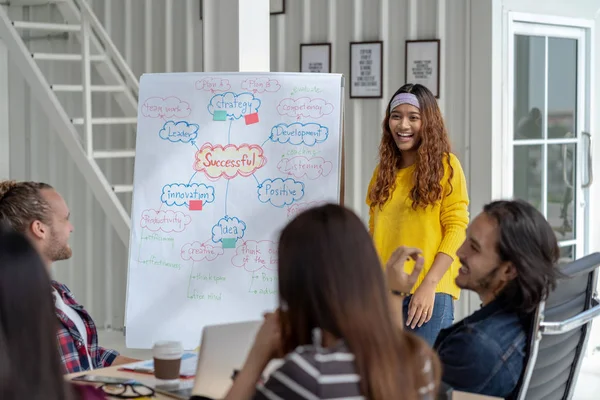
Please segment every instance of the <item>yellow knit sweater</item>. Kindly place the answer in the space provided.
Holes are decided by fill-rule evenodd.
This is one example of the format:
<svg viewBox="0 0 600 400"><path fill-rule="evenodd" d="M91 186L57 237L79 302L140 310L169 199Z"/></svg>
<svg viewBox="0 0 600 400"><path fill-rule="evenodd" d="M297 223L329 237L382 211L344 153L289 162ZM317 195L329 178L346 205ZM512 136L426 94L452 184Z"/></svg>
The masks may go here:
<svg viewBox="0 0 600 400"><path fill-rule="evenodd" d="M454 172L452 178L449 182L450 173L447 157L444 157L445 174L440 183L443 188L442 200L424 210L421 206L413 210L410 192L414 184L413 178L415 165L399 170L395 187L387 202L381 207L372 207L367 194L367 203L370 209L369 227L375 246L384 266L395 249L402 245L422 249L425 262L424 268L413 290L419 286L428 272L437 253L442 252L452 257L454 261L437 286L436 292L451 294L457 300L460 292L454 281L457 275L460 264L455 253L464 241L469 218L468 209L469 200L464 173L458 159L451 153L450 162ZM369 186L369 192L376 179L378 168L376 168ZM408 272L412 271L414 262L407 262L404 269Z"/></svg>

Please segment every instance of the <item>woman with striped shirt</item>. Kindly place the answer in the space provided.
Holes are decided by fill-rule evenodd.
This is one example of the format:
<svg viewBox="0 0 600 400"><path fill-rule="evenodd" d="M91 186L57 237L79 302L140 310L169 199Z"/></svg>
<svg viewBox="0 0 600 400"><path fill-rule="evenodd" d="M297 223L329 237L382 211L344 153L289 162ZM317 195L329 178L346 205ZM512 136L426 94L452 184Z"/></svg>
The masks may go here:
<svg viewBox="0 0 600 400"><path fill-rule="evenodd" d="M433 351L420 339L402 330L401 310L403 297L409 294L422 268L423 260L413 249L399 249L391 258L386 269L390 279L387 286L372 240L362 221L348 209L335 205L327 205L307 210L294 219L281 233L278 251L278 263L280 307L275 313L267 314L244 366L236 378L226 399L363 399L384 400L391 399L420 400L433 399L439 382L439 363ZM286 362L263 384L257 383L269 361L284 355ZM410 257L416 260L416 268L410 276L403 272L404 261ZM393 320L398 314L400 321Z"/></svg>

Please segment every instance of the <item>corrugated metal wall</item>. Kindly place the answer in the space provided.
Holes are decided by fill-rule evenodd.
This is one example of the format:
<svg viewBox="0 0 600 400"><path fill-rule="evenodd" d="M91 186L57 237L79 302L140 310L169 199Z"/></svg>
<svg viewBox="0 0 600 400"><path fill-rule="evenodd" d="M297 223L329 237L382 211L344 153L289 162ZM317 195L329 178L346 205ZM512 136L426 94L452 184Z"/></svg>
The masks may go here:
<svg viewBox="0 0 600 400"><path fill-rule="evenodd" d="M55 278L67 284L92 314L98 326L118 328L123 327L127 268L127 250L118 238L84 180L72 161L57 134L49 129L49 122L9 57L9 79L10 173L12 179L45 181L55 186L70 206L75 230L70 241L74 251L72 259L57 263L53 271ZM199 18L199 2L195 0L176 1L152 0L94 0L92 4L99 18L137 77L146 71L159 72L169 69L175 72L201 69L202 39ZM94 129L95 144L102 148L132 148L134 144L134 130L120 126L101 126ZM72 37L47 39L32 31L26 43L32 52L47 52L80 53L80 44ZM81 68L79 64L40 60L39 64L50 83L79 83ZM62 22L62 17L54 7L48 6L19 7L13 6L8 8L11 19L50 22ZM132 183L133 161L125 159L113 161L112 168L108 162L100 160L99 165L106 171L110 182L120 184ZM93 94L93 116L123 116L116 103L108 94ZM69 115L73 117L81 117L81 94L58 94ZM130 205L131 195L120 195L125 205ZM166 34L168 15L171 21L171 35ZM92 75L92 84L101 84L100 77ZM190 36L193 48L188 52L186 40ZM187 33L186 22L191 27L192 36ZM170 13L165 12L170 4ZM166 38L171 37L167 46Z"/></svg>
<svg viewBox="0 0 600 400"><path fill-rule="evenodd" d="M285 14L271 16L271 71L299 71L300 43L332 42L332 71L349 75L349 41L384 40L384 98L380 100L346 99L346 203L364 217L368 214L364 204L365 191L376 161L381 122L389 96L404 83L404 40L440 38L442 42L442 63L441 104L456 152L463 162L467 176L468 128L469 0L430 0L287 0ZM127 251L110 226L101 209L55 133L48 129L48 121L13 64L9 60L10 102L10 169L12 178L48 181L62 193L71 209L75 230L71 242L74 252L73 258L55 265L55 277L70 286L92 314L99 326L118 328L123 326L127 264ZM93 8L137 77L146 72L202 70L202 25L198 0L92 0ZM95 131L95 140L107 147L126 145L133 146L133 132L122 128L103 128ZM12 6L10 10L12 19L60 22L60 16L48 6L21 8ZM79 64L43 62L52 83L70 83L81 74ZM47 51L51 48L67 52L79 52L79 44L71 39L36 39L27 41L33 51ZM118 116L118 107L104 94L93 94L94 114ZM131 182L132 162L123 162L114 166L108 173L113 184ZM73 94L68 95L67 108L70 115L81 116L80 99Z"/></svg>
<svg viewBox="0 0 600 400"><path fill-rule="evenodd" d="M367 212L364 202L367 186L376 163L377 151L381 133L381 123L390 96L404 83L405 40L441 38L441 97L439 102L445 115L455 151L461 160L466 163L466 146L465 139L468 103L466 98L468 71L468 0L307 0L301 1L287 0L284 15L271 16L271 71L298 71L300 62L300 43L332 43L332 72L342 73L349 79L350 42L383 40L383 99L350 99L348 87L346 91L345 120L346 150L346 203L366 218Z"/></svg>

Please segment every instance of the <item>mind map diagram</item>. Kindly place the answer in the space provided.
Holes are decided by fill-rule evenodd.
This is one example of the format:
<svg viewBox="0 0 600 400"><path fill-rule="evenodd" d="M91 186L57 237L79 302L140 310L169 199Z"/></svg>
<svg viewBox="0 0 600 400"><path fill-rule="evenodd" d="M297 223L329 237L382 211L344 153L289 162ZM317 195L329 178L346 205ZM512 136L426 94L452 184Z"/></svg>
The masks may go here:
<svg viewBox="0 0 600 400"><path fill-rule="evenodd" d="M247 273L249 277L248 293L255 295L276 295L277 245L273 240L259 237L247 237L248 226L243 216L231 211L231 205L240 201L257 204L251 207L270 207L285 212L288 220L320 201L308 201L306 181L316 181L331 174L335 164L319 154L318 148L331 138L330 128L321 123L323 117L334 112L334 106L319 96L319 89L315 87L295 87L284 92L278 80L267 77L246 78L234 89L228 79L206 77L195 82L193 88L209 100L203 104L176 96L145 98L141 107L141 117L156 120L161 126L155 133L164 151L177 148L178 154L185 154L189 151L189 175L167 182L152 183L157 187L155 208L144 209L138 217L140 230L137 265L173 269L189 275L186 298L190 300L220 301L222 294L217 287L227 279L223 274L205 273L203 265L218 262ZM232 136L239 135L250 126L261 123L261 117L267 114L276 122L265 127L263 141L232 144ZM208 211L217 216L212 223L212 228L203 229L207 237L191 237L186 232L200 214ZM166 260L152 255L142 256L142 243L171 246L178 259ZM244 180L251 180L255 189L245 194L243 199L229 197L230 188ZM215 189L216 182L226 181L224 191ZM263 109L268 98L275 109ZM197 107L194 120L190 120L192 109ZM218 289L206 291L207 283Z"/></svg>

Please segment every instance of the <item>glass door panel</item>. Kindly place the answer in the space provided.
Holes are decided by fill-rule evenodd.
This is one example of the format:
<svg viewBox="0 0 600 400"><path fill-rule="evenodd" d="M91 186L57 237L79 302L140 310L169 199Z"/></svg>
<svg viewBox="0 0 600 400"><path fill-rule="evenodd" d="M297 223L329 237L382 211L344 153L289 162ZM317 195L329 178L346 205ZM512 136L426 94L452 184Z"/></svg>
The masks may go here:
<svg viewBox="0 0 600 400"><path fill-rule="evenodd" d="M556 234L559 241L571 240L575 239L575 219L576 211L574 202L576 194L574 187L576 180L575 178L577 170L575 163L577 148L576 142L566 144L548 144L548 163L547 167L548 171L547 198L547 218Z"/></svg>
<svg viewBox="0 0 600 400"><path fill-rule="evenodd" d="M598 205L589 203L589 187L592 182L590 144L590 91L591 54L588 41L591 34L588 28L582 28L512 20L510 24L510 34L508 47L510 62L507 76L509 80L506 123L514 132L508 132L505 143L511 151L506 152L506 159L513 168L513 172L503 177L504 194L528 201L540 210L552 226L559 243L561 265L582 257L588 252L588 226L598 221L589 221L589 209ZM593 333L589 343L592 348L599 345L600 336Z"/></svg>
<svg viewBox="0 0 600 400"><path fill-rule="evenodd" d="M539 210L541 210L542 204L542 176L543 166L540 161L543 153L543 146L539 145L514 146L513 192L513 196L526 201L533 205Z"/></svg>
<svg viewBox="0 0 600 400"><path fill-rule="evenodd" d="M553 31L551 26L544 29L532 24L516 24L517 28L513 38L513 123L512 158L513 162L512 191L513 197L522 199L534 205L547 219L555 232L561 248L561 259L566 260L583 256L584 212L583 192L581 187L579 146L580 136L580 123L583 119L581 88L583 77L578 73L580 65L579 50L582 45L579 30L560 29Z"/></svg>
<svg viewBox="0 0 600 400"><path fill-rule="evenodd" d="M515 95L514 100L514 140L542 139L542 119L541 112L544 108L545 100L545 80L544 75L545 67L544 63L546 50L545 45L545 38L537 36L515 35L514 90Z"/></svg>
<svg viewBox="0 0 600 400"><path fill-rule="evenodd" d="M548 138L555 139L571 137L577 136L577 40L561 38L548 37Z"/></svg>

